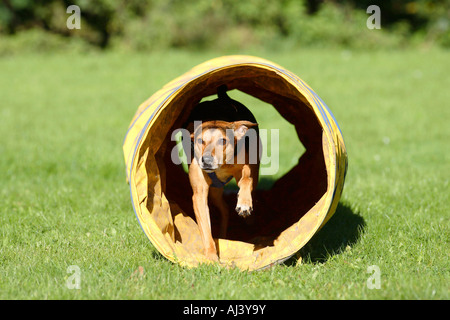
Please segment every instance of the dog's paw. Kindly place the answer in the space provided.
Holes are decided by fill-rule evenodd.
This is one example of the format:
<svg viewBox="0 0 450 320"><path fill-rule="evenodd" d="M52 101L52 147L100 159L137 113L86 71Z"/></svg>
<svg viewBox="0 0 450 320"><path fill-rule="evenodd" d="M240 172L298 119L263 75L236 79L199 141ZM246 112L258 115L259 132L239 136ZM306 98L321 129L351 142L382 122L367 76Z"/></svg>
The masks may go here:
<svg viewBox="0 0 450 320"><path fill-rule="evenodd" d="M219 262L219 258L215 249L216 248L212 248L208 249L205 249L205 253L206 257L209 261L215 262Z"/></svg>
<svg viewBox="0 0 450 320"><path fill-rule="evenodd" d="M211 254L207 255L207 259L211 261L212 262L219 262L219 258L217 254L215 253L213 254Z"/></svg>
<svg viewBox="0 0 450 320"><path fill-rule="evenodd" d="M244 205L237 204L235 211L239 214L239 216L246 218L246 217L250 216L253 210L252 206Z"/></svg>

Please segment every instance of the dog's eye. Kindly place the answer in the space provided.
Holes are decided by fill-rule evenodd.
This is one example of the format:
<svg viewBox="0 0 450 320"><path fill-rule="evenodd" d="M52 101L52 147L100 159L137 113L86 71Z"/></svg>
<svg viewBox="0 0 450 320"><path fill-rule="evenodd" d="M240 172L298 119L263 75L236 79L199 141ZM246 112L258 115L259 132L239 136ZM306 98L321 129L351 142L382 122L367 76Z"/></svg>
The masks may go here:
<svg viewBox="0 0 450 320"><path fill-rule="evenodd" d="M197 141L198 144L202 144L205 142L200 138L198 138Z"/></svg>
<svg viewBox="0 0 450 320"><path fill-rule="evenodd" d="M218 144L222 146L226 145L227 141L225 138L220 139L218 140Z"/></svg>

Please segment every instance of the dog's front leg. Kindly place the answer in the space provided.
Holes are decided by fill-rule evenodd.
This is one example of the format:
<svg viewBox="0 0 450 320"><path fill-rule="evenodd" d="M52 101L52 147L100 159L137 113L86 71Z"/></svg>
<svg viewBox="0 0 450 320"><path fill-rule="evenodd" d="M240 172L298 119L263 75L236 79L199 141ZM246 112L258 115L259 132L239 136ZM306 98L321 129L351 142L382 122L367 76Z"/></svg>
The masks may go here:
<svg viewBox="0 0 450 320"><path fill-rule="evenodd" d="M239 187L238 198L237 202L236 211L240 216L244 217L248 217L252 213L253 209L252 198L253 182L251 166L246 164L242 166L242 170L237 172L235 178Z"/></svg>
<svg viewBox="0 0 450 320"><path fill-rule="evenodd" d="M194 159L189 169L189 176L192 188L193 188L193 207L200 233L205 249L205 254L207 258L214 261L218 261L217 250L212 236L209 210L208 205L208 198L209 186L204 177L203 173L195 159Z"/></svg>

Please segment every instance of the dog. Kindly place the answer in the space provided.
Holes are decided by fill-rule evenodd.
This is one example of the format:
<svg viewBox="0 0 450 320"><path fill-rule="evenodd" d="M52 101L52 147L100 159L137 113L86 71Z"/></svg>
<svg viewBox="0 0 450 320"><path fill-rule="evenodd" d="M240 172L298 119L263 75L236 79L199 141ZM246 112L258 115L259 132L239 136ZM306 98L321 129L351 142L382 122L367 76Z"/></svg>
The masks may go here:
<svg viewBox="0 0 450 320"><path fill-rule="evenodd" d="M218 255L212 235L208 202L208 196L213 205L219 209L221 216L220 237L225 238L227 233L229 214L229 209L223 198L224 187L230 180L235 179L239 189L235 211L242 217L248 217L253 211L252 193L258 183L260 142L258 124L252 113L241 103L230 98L227 94L227 86L223 85L217 89L218 99L199 103L193 110L188 121L190 129L192 160L188 168L189 179L193 192L193 208L204 246L207 259L218 262Z"/></svg>

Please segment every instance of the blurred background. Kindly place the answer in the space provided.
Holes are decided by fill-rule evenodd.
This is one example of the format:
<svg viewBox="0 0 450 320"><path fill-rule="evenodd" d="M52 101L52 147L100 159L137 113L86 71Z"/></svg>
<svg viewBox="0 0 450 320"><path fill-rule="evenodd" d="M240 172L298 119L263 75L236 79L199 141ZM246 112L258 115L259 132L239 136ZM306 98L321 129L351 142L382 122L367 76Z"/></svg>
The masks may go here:
<svg viewBox="0 0 450 320"><path fill-rule="evenodd" d="M352 0L339 1L329 0L283 0L277 1L239 0L128 0L3 0L0 4L0 54L12 53L16 51L74 50L80 51L116 49L138 51L153 51L177 48L197 50L212 49L216 50L275 49L294 49L308 47L343 47L353 49L397 48L424 46L450 47L449 25L450 2L445 0L364 0L360 1ZM370 14L365 11L371 5L378 5L381 10L381 29L376 32L367 32L366 22ZM81 10L81 29L68 29L65 24L70 14L65 11L69 5L78 5Z"/></svg>

